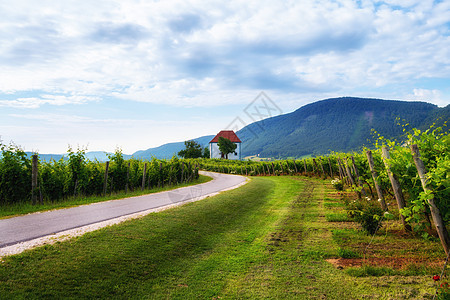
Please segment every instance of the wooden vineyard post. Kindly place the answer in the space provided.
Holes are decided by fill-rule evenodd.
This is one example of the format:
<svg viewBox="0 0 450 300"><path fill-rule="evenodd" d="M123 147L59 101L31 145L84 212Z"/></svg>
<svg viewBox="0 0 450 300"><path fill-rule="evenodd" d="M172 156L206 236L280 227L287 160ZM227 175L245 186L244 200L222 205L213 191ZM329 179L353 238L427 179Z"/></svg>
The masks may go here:
<svg viewBox="0 0 450 300"><path fill-rule="evenodd" d="M183 183L184 177L184 164L182 161L181 174L181 183Z"/></svg>
<svg viewBox="0 0 450 300"><path fill-rule="evenodd" d="M31 183L32 187L32 204L35 205L37 204L37 195L36 191L38 180L38 157L35 153L32 157L32 179Z"/></svg>
<svg viewBox="0 0 450 300"><path fill-rule="evenodd" d="M369 149L366 153L368 161L369 166L373 180L374 184L377 194L379 200L382 208L385 211L389 210L388 209L381 188L377 181L378 175L374 167L374 163L372 153Z"/></svg>
<svg viewBox="0 0 450 300"><path fill-rule="evenodd" d="M354 172L356 177L357 182L358 180L358 184L361 188L361 191L366 198L367 196L367 194L364 188L361 180L360 179L359 173L355 163L354 157L352 155L351 158Z"/></svg>
<svg viewBox="0 0 450 300"><path fill-rule="evenodd" d="M144 167L143 172L142 183L141 190L142 192L145 188L145 182L147 167L147 163L144 163Z"/></svg>
<svg viewBox="0 0 450 300"><path fill-rule="evenodd" d="M107 186L108 175L109 167L109 163L111 162L107 161L106 163L105 170L104 180L103 189L103 195L106 196Z"/></svg>
<svg viewBox="0 0 450 300"><path fill-rule="evenodd" d="M354 186L356 185L352 176L351 171L348 165L348 161L344 161L345 169L350 185Z"/></svg>
<svg viewBox="0 0 450 300"><path fill-rule="evenodd" d="M126 183L125 188L125 193L128 193L129 183L129 178L130 166L130 162L128 162L127 167Z"/></svg>
<svg viewBox="0 0 450 300"><path fill-rule="evenodd" d="M275 175L274 163L272 161L272 170L273 170L272 174Z"/></svg>
<svg viewBox="0 0 450 300"><path fill-rule="evenodd" d="M321 170L322 170L322 173L324 177L325 179L327 176L324 170L323 163L322 159L320 158L319 158Z"/></svg>
<svg viewBox="0 0 450 300"><path fill-rule="evenodd" d="M147 181L147 185L149 189L152 189L152 184L151 179L152 181L151 171L150 171L152 167L152 165L153 164L149 163L149 175Z"/></svg>
<svg viewBox="0 0 450 300"><path fill-rule="evenodd" d="M316 175L318 175L314 173L316 173L316 170L318 170L317 164L315 159L313 157L313 174Z"/></svg>
<svg viewBox="0 0 450 300"><path fill-rule="evenodd" d="M433 197L428 197L427 201L428 201L432 217L434 223L440 239L442 245L447 255L449 254L450 240L449 235L441 215L439 209L436 205ZM423 190L428 194L432 195L432 191L429 186L427 175L426 177L427 172L423 162L420 157L420 153L417 145L413 143L410 147L417 170L422 184Z"/></svg>
<svg viewBox="0 0 450 300"><path fill-rule="evenodd" d="M343 169L341 165L341 162L339 158L337 158L337 159L339 174L341 180L344 179L345 176L344 175Z"/></svg>
<svg viewBox="0 0 450 300"><path fill-rule="evenodd" d="M158 181L158 188L162 187L161 186L161 176L162 164L160 161L159 166ZM175 180L176 178L178 182L178 180L176 177Z"/></svg>
<svg viewBox="0 0 450 300"><path fill-rule="evenodd" d="M333 174L331 162L329 156L328 158L328 163L330 171L330 177L333 178Z"/></svg>
<svg viewBox="0 0 450 300"><path fill-rule="evenodd" d="M401 187L395 174L391 171L389 162L390 158L389 152L385 146L383 146L382 149L382 155L385 166L392 186L397 203L398 207L400 211L405 207L405 202ZM404 216L400 213L401 220L404 227L407 231L411 231L411 227L406 221Z"/></svg>
<svg viewBox="0 0 450 300"><path fill-rule="evenodd" d="M307 170L307 166L306 161L307 160L303 159L304 167L304 172L306 176Z"/></svg>

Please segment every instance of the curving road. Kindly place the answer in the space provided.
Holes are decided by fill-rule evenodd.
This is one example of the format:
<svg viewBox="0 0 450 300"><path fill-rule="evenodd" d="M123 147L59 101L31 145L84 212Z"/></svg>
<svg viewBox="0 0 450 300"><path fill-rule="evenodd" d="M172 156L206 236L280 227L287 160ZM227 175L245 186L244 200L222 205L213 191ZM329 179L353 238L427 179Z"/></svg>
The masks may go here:
<svg viewBox="0 0 450 300"><path fill-rule="evenodd" d="M201 172L201 174L212 177L213 181L188 187L180 188L170 191L162 192L140 196L91 204L70 208L37 213L6 219L0 220L0 248L9 246L80 227L118 218L125 216L158 208L168 207L185 202L196 201L223 191L235 188L245 183L247 179L243 176L223 174L210 172Z"/></svg>

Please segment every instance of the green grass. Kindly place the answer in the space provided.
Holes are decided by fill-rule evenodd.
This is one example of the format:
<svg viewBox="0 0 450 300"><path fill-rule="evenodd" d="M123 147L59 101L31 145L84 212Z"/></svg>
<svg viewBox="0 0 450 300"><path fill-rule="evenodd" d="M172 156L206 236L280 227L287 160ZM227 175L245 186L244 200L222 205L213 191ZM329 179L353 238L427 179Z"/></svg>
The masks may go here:
<svg viewBox="0 0 450 300"><path fill-rule="evenodd" d="M421 299L426 294L434 291L425 277L417 277L410 281L392 276L352 276L326 262L324 258L336 257L342 239L353 233L343 230L331 232L335 226L324 219L323 197L328 188L321 180L309 178L276 176L254 178L245 186L203 200L96 231L68 241L42 247L3 259L0 264L0 299L64 298L69 299L289 299Z"/></svg>
<svg viewBox="0 0 450 300"><path fill-rule="evenodd" d="M339 257L346 258L360 258L361 256L360 254L350 249L340 248L339 247L337 252Z"/></svg>
<svg viewBox="0 0 450 300"><path fill-rule="evenodd" d="M347 214L346 212L339 212L337 213L327 213L326 212L325 217L328 222L351 222L352 220Z"/></svg>
<svg viewBox="0 0 450 300"><path fill-rule="evenodd" d="M155 187L151 189L146 189L142 192L140 189L126 193L123 191L104 196L74 197L56 202L45 201L43 205L33 205L30 203L26 203L14 204L6 206L0 206L0 219L20 215L42 211L65 208L82 205L99 202L138 196L170 190L178 188L207 182L213 179L207 176L199 175L198 179L191 182L172 186L167 186L159 188Z"/></svg>

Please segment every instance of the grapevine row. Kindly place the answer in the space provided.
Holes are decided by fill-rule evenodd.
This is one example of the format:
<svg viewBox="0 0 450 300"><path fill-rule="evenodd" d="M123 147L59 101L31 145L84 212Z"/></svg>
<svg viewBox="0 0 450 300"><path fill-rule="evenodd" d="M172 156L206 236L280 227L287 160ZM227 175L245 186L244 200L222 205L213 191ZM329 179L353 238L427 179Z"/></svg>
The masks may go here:
<svg viewBox="0 0 450 300"><path fill-rule="evenodd" d="M197 166L174 157L170 160L156 160L146 161L134 159L125 160L120 150L109 156L109 162L92 161L86 158L84 149L73 150L69 149L66 159L46 161L39 161L36 154L35 159L35 167L33 167L33 158L29 158L24 151L14 145L1 145L0 168L0 205L9 205L17 203L33 202L34 203L47 201L56 202L75 196L81 196L102 195L113 192L133 190L177 184L183 182L189 182L199 177ZM31 176L34 168L37 176Z"/></svg>

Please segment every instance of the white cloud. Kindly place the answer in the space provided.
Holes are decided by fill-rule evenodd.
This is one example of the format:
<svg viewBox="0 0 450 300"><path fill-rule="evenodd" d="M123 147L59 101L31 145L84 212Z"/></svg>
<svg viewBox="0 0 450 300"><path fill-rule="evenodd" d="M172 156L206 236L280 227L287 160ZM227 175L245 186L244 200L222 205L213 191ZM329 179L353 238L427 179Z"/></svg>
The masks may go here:
<svg viewBox="0 0 450 300"><path fill-rule="evenodd" d="M57 95L44 95L40 97L19 98L12 100L0 100L0 107L29 108L38 108L43 105L48 104L53 105L60 106L68 104L83 104L92 101L97 101L100 99L96 97L89 97L78 95L69 96Z"/></svg>
<svg viewBox="0 0 450 300"><path fill-rule="evenodd" d="M426 1L386 1L378 8L363 2L359 7L354 1L317 2L304 0L300 3L272 2L232 1L226 4L215 2L185 2L171 1L142 3L135 1L100 1L81 8L78 2L65 2L63 6L47 0L35 7L25 0L3 6L1 15L8 34L1 36L0 50L4 72L0 75L0 91L7 93L28 90L39 90L50 93L57 91L64 94L76 93L81 85L83 95L102 97L115 94L127 99L176 105L195 102L202 106L206 94L217 95L243 91L268 89L300 93L309 92L313 89L325 92L333 88L370 85L381 86L395 82L402 84L413 78L436 76L445 77L450 75L450 44L447 25L449 8L446 2L434 5Z"/></svg>
<svg viewBox="0 0 450 300"><path fill-rule="evenodd" d="M417 89L413 89L413 90L412 94L407 95L405 100L416 100L421 101L430 102L437 105L442 107L446 106L450 104L450 97L444 97L444 95L439 90Z"/></svg>
<svg viewBox="0 0 450 300"><path fill-rule="evenodd" d="M67 124L84 128L84 132L65 130L81 140L107 140L81 124L103 124L108 118L91 116L108 113L108 102L121 102L124 112L132 101L137 106L147 103L161 106L209 108L247 103L263 90L275 98L282 109L294 109L308 102L336 96L358 96L425 100L442 106L449 103L450 97L446 80L450 80L450 1L417 0L353 1L348 0L324 1L315 0L295 1L177 1L102 0L88 1L15 0L0 2L0 120L0 127L12 132L5 115L16 109L34 109L42 116L49 117L48 112L73 110L76 106L70 106L65 110L64 105L82 104L90 118ZM125 126L127 132L112 121L101 132L106 136L122 135L128 139L135 128ZM178 129L171 133L164 129L165 137L178 138L182 131ZM202 132L208 126L188 125ZM162 128L145 123L156 132ZM17 114L8 117L24 121ZM39 123L45 120L27 119ZM52 127L44 130L50 135Z"/></svg>

